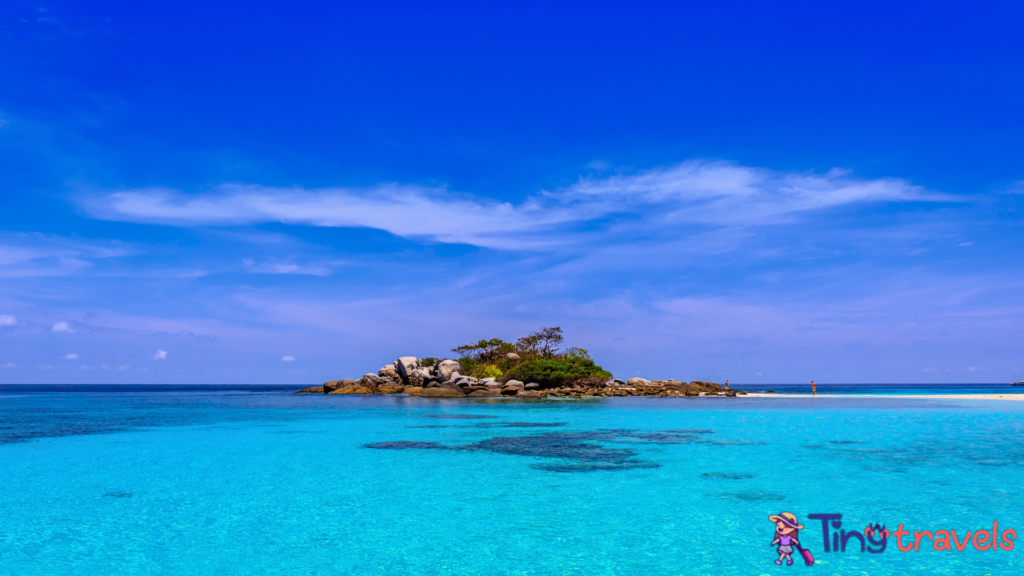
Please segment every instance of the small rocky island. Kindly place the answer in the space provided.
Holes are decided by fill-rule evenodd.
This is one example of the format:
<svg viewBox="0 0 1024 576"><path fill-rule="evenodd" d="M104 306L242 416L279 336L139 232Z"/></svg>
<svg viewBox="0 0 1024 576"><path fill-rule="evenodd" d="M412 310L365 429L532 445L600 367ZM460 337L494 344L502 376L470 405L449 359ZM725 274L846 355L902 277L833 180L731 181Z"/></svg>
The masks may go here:
<svg viewBox="0 0 1024 576"><path fill-rule="evenodd" d="M405 356L379 369L376 374L368 373L357 379L332 380L318 386L297 391L304 394L404 394L428 398L464 398L513 397L522 399L633 396L677 397L682 396L734 396L745 393L724 389L715 382L666 380L654 381L634 377L626 381L615 379L592 360L586 350L575 348L560 349L562 338L561 328L544 328L511 344L496 338L452 349L462 356L459 360Z"/></svg>

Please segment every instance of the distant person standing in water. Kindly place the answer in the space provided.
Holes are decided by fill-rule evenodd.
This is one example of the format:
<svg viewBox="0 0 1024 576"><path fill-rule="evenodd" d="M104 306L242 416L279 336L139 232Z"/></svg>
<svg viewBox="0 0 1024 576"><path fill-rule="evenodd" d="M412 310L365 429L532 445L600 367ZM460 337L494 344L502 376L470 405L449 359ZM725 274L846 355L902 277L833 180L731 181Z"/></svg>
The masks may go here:
<svg viewBox="0 0 1024 576"><path fill-rule="evenodd" d="M814 381L812 381L812 395L816 395L816 385Z"/></svg>

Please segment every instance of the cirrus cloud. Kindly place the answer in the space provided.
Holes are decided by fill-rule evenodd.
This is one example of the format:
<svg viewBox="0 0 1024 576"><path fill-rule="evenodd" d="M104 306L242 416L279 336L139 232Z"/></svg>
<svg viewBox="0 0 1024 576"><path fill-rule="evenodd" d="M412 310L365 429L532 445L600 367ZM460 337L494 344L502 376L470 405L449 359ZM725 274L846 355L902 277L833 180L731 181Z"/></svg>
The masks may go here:
<svg viewBox="0 0 1024 576"><path fill-rule="evenodd" d="M583 241L596 233L642 221L636 226L695 224L718 226L748 226L786 222L804 213L868 202L954 201L954 197L930 192L899 179L860 179L838 168L824 173L785 172L724 162L690 161L678 165L603 178L581 178L577 183L551 191L543 190L517 204L487 198L454 194L446 189L388 183L368 188L333 187L313 190L238 184L219 185L212 193L188 194L161 188L135 189L79 197L80 204L92 216L103 219L179 226L233 226L272 222L323 227L358 227L380 229L401 237L445 243L460 243L500 249L540 250Z"/></svg>

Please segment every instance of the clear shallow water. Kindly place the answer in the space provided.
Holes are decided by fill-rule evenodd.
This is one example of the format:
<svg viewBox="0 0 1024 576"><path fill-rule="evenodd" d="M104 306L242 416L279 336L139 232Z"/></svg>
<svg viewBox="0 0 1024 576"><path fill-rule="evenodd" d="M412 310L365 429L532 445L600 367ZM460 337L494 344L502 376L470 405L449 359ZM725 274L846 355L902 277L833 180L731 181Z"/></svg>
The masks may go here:
<svg viewBox="0 0 1024 576"><path fill-rule="evenodd" d="M807 513L843 513L845 529L862 529L869 521L921 530L986 528L997 518L1003 528L1023 529L1024 403L906 399L684 399L621 398L587 401L428 400L402 397L296 396L292 387L219 387L55 388L2 386L0 402L0 574L708 574L749 575L812 570L821 574L1019 574L1024 550L939 552L923 545L919 552L898 552L892 540L883 554L823 553L820 522L806 520ZM819 561L815 566L776 567L769 514L793 511L807 527L799 537Z"/></svg>

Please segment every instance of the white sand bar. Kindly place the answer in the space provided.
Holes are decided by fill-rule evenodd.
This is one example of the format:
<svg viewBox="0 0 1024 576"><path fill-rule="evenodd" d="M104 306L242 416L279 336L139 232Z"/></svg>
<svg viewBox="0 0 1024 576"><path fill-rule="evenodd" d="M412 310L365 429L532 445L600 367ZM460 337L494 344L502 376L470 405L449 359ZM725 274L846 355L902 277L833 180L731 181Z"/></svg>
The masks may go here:
<svg viewBox="0 0 1024 576"><path fill-rule="evenodd" d="M932 399L975 400L993 400L1024 401L1024 393L992 394L938 394L904 395L866 394L823 394L813 395L809 394L761 393L747 393L745 397L767 398L771 397L782 398L826 398L830 399L843 398L851 399L862 398L909 398Z"/></svg>

